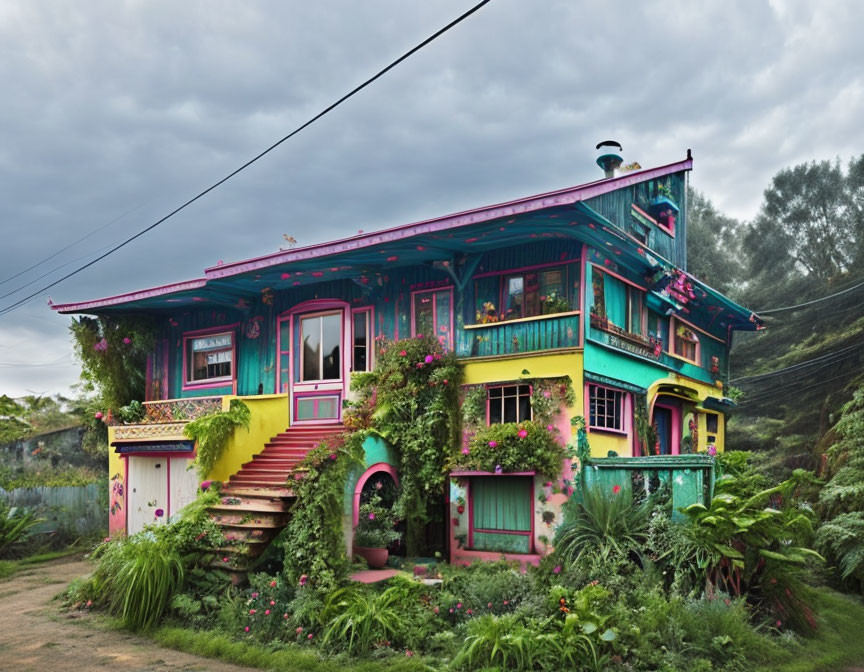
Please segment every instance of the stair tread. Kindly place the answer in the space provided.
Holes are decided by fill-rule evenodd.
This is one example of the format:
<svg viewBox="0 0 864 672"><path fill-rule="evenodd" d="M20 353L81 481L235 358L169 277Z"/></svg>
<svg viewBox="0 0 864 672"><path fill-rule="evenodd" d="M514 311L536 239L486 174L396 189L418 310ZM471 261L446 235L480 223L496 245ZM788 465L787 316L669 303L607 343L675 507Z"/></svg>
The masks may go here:
<svg viewBox="0 0 864 672"><path fill-rule="evenodd" d="M228 485L222 489L222 495L231 495L239 497L250 496L277 498L282 498L293 497L293 493L290 489L284 488L248 487L236 486Z"/></svg>
<svg viewBox="0 0 864 672"><path fill-rule="evenodd" d="M234 512L243 512L282 513L286 512L284 501L278 500L261 499L257 502L241 503L236 504L222 503L210 507L211 511L216 510Z"/></svg>

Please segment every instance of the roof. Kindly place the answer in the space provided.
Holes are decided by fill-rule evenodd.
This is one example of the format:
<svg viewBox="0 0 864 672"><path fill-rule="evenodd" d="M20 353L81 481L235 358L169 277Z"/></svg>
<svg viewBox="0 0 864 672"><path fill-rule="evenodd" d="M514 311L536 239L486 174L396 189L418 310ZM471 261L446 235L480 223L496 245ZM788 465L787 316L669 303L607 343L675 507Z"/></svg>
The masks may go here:
<svg viewBox="0 0 864 672"><path fill-rule="evenodd" d="M51 305L53 310L63 313L102 313L141 310L169 310L207 305L228 305L243 309L249 296L259 295L266 286L278 291L315 282L350 278L363 280L380 270L431 262L465 252L482 252L500 247L509 240L516 244L528 236L542 238L573 238L574 227L579 227L580 236L603 248L617 240L625 244L620 247L636 249L640 244L582 202L634 184L692 169L692 158L683 161L515 200L328 242L286 250L250 259L208 267L200 278L83 302ZM731 313L737 328L754 329L746 324L752 314L695 280L707 296L721 302ZM667 260L644 256L632 260L636 266L671 265ZM460 229L471 231L468 237L456 236Z"/></svg>

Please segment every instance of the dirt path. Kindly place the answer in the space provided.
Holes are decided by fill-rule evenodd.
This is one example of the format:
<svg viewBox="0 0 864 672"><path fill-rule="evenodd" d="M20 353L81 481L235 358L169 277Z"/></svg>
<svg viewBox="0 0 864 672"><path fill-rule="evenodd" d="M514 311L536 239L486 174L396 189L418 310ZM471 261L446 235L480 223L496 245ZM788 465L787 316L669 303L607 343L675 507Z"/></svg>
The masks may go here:
<svg viewBox="0 0 864 672"><path fill-rule="evenodd" d="M101 668L128 672L195 671L232 672L252 672L251 668L241 667L162 648L147 639L128 634L92 627L86 614L58 614L57 603L51 600L68 582L91 571L91 564L75 560L38 566L0 582L0 670L14 670L18 672L43 672L50 670L77 672Z"/></svg>

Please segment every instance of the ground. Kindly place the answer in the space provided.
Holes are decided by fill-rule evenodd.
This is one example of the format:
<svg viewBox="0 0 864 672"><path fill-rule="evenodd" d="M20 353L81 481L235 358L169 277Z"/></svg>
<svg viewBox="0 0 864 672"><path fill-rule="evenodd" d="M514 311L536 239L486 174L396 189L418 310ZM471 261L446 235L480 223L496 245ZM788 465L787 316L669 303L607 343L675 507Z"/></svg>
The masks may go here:
<svg viewBox="0 0 864 672"><path fill-rule="evenodd" d="M102 667L107 670L122 669L126 672L196 671L231 672L251 672L252 668L242 667L162 648L147 639L98 626L98 620L82 612L61 613L53 597L73 579L88 574L93 568L88 562L75 559L31 567L0 583L0 670L14 670L18 672L43 672L47 670L62 670L66 672L82 672Z"/></svg>

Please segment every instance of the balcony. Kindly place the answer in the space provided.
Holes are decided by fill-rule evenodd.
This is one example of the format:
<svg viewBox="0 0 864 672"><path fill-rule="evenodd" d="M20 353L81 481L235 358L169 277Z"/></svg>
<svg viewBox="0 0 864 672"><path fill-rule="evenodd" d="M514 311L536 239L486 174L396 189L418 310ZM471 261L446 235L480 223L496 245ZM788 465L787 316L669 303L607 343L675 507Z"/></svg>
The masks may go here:
<svg viewBox="0 0 864 672"><path fill-rule="evenodd" d="M484 357L580 347L580 331L579 326L580 310L562 313L484 324L465 325L461 331L456 353L461 357Z"/></svg>

